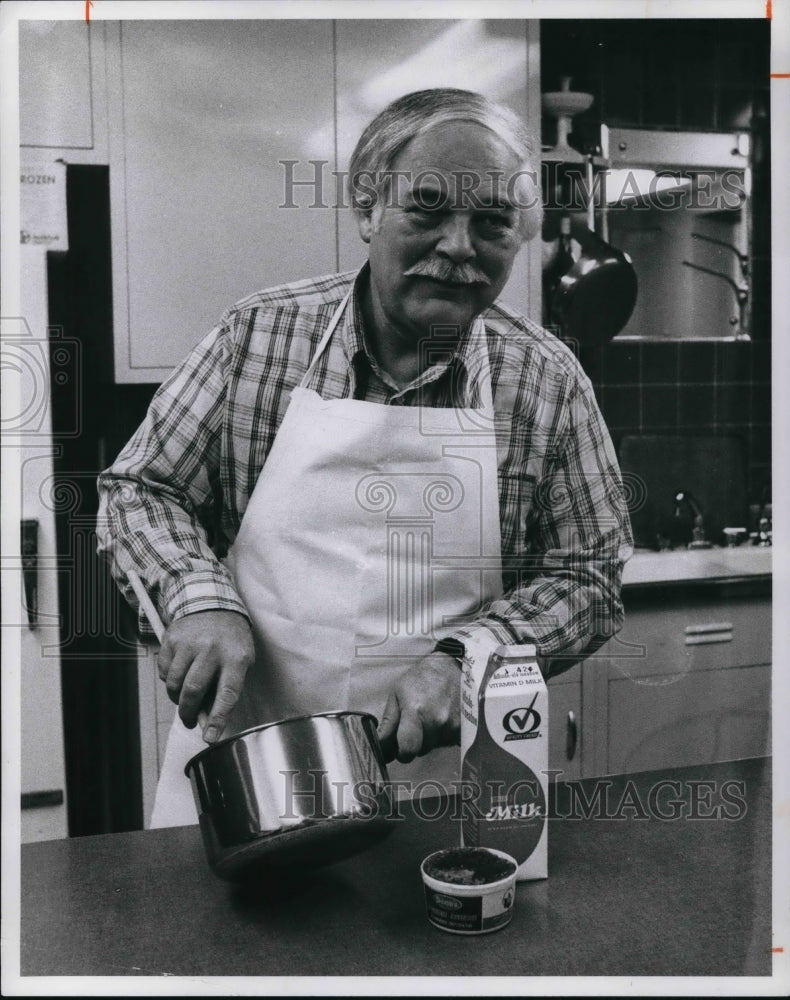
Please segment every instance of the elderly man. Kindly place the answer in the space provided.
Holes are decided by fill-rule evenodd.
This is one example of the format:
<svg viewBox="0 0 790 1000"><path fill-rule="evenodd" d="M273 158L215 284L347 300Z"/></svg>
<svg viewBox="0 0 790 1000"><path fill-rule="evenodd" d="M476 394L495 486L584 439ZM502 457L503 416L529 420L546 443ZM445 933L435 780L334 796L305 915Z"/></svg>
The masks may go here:
<svg viewBox="0 0 790 1000"><path fill-rule="evenodd" d="M354 210L370 257L359 273L334 275L268 289L237 303L158 391L143 424L113 466L101 476L100 544L131 601L127 571L138 571L168 626L159 657L159 673L178 707L157 792L154 826L196 821L182 765L203 746L197 713L208 710L202 737L207 743L257 723L339 708L372 711L389 758L409 766L402 774L451 780L458 771L459 659L469 638L482 630L504 643L536 642L546 670L571 664L617 631L621 622L620 579L631 538L616 460L589 383L571 353L550 334L496 302L521 246L540 230L541 209L526 129L510 110L464 90L427 90L399 98L372 121L357 144L348 172Z"/></svg>

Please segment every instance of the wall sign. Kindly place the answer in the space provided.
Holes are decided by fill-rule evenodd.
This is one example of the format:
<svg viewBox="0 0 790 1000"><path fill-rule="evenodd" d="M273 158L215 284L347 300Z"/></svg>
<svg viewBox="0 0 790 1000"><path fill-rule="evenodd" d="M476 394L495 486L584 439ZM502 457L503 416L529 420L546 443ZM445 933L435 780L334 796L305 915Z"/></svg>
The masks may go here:
<svg viewBox="0 0 790 1000"><path fill-rule="evenodd" d="M49 250L67 251L68 246L66 199L66 166L63 162L42 160L37 163L27 158L20 168L20 190L21 194L20 217L20 244L43 247Z"/></svg>

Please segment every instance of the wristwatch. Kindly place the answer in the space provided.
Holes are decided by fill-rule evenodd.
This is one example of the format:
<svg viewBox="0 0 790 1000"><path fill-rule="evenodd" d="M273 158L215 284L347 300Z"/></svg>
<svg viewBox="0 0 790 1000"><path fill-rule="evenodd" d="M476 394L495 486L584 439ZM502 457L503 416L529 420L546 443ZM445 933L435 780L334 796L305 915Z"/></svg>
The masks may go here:
<svg viewBox="0 0 790 1000"><path fill-rule="evenodd" d="M434 647L434 651L446 653L458 659L460 665L466 654L464 644L459 640L451 637L447 637L438 641Z"/></svg>

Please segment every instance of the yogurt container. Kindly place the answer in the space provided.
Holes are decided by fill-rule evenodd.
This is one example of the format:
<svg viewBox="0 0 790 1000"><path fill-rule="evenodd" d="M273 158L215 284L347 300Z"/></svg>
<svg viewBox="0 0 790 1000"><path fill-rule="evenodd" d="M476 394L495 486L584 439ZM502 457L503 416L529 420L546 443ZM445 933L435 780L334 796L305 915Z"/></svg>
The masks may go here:
<svg viewBox="0 0 790 1000"><path fill-rule="evenodd" d="M455 847L435 852L424 859L421 866L428 920L442 930L459 934L475 934L488 933L505 926L511 920L515 901L515 886L518 864L513 857L497 849L482 847Z"/></svg>

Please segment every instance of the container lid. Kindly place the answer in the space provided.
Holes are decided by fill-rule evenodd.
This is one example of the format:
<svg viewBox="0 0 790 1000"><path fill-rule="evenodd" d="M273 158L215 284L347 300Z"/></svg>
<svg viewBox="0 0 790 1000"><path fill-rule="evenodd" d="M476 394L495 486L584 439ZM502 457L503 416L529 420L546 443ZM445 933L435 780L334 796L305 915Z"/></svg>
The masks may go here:
<svg viewBox="0 0 790 1000"><path fill-rule="evenodd" d="M423 860L421 868L424 874L437 881L457 886L481 886L494 884L509 878L517 871L518 863L508 854L491 848L466 846L441 850L430 855Z"/></svg>

